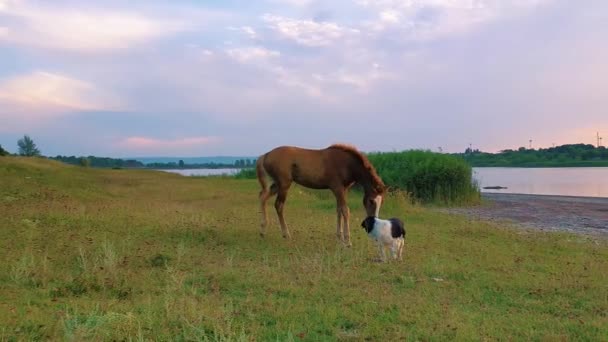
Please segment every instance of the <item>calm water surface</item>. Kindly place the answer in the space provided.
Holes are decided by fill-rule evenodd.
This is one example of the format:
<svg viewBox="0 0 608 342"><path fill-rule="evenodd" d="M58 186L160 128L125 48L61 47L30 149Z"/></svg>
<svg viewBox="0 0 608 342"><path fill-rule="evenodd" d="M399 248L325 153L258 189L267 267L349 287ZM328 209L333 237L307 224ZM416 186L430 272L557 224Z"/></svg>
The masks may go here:
<svg viewBox="0 0 608 342"><path fill-rule="evenodd" d="M224 168L218 169L163 169L159 171L162 171L180 174L184 176L202 176L225 175L233 175L237 173L240 169Z"/></svg>
<svg viewBox="0 0 608 342"><path fill-rule="evenodd" d="M600 197L608 197L608 167L566 168L507 168L492 167L488 168L473 168L474 178L480 183L480 187L489 186L502 186L508 188L497 190L482 188L482 192L492 192L532 194Z"/></svg>
<svg viewBox="0 0 608 342"><path fill-rule="evenodd" d="M474 178L480 183L480 187L489 186L498 186L507 187L507 189L494 190L482 188L482 192L512 193L533 194L574 196L608 197L608 167L568 168L491 168L473 168ZM226 168L224 169L167 169L162 171L176 173L187 176L234 175L239 169Z"/></svg>

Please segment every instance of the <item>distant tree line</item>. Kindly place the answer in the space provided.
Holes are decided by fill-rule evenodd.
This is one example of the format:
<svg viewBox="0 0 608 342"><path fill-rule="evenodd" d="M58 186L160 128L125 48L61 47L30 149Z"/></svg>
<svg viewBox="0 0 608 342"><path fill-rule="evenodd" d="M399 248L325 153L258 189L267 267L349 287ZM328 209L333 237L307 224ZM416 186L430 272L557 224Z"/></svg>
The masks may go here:
<svg viewBox="0 0 608 342"><path fill-rule="evenodd" d="M532 149L521 147L516 150L509 149L496 153L489 153L467 148L464 153L455 154L467 160L473 167L537 167L580 166L608 166L608 148L601 146L597 147L590 144L568 144L554 147L537 149Z"/></svg>
<svg viewBox="0 0 608 342"><path fill-rule="evenodd" d="M608 149L603 146L596 147L590 144L568 144L549 148L534 149L522 147L516 150L509 149L494 153L483 152L477 149L467 148L464 153L458 153L452 154L464 159L471 165L475 167L551 167L584 166L608 166ZM214 163L216 162L187 164L182 159L178 162L160 163L149 163L145 164L139 161L131 159L126 160L122 159L91 156L58 156L48 158L66 163L85 167L116 168L153 168L157 169L186 168L194 169L199 168L238 168L243 169L254 168L257 159L239 159L232 163ZM42 156L34 141L27 135L17 141L19 156ZM0 156L6 156L11 154L0 145Z"/></svg>
<svg viewBox="0 0 608 342"><path fill-rule="evenodd" d="M81 157L73 156L64 156L58 155L54 157L48 157L51 159L74 165L85 166L97 167L102 168L141 168L146 166L144 164L136 160L127 160L112 158L104 157L86 156L88 157L80 156Z"/></svg>
<svg viewBox="0 0 608 342"><path fill-rule="evenodd" d="M177 168L198 169L202 169L206 168L208 169L231 168L250 168L255 167L256 159L240 159L232 163L217 163L213 162L205 163L198 163L186 164L183 160L179 160L179 162L157 163L148 163L144 166L148 168L163 169L173 169Z"/></svg>
<svg viewBox="0 0 608 342"><path fill-rule="evenodd" d="M188 164L181 160L178 162L156 163L149 163L145 164L139 161L130 159L128 160L113 158L89 156L85 157L81 156L64 156L58 155L49 159L51 159L74 165L87 166L103 168L142 168L165 169L176 169L180 168L195 169L201 169L206 168L210 169L227 168L252 168L255 164L255 160L247 159L236 160L234 164L226 163L217 163L213 162Z"/></svg>
<svg viewBox="0 0 608 342"><path fill-rule="evenodd" d="M87 167L112 168L154 168L158 169L179 168L248 168L254 167L256 159L241 159L237 160L233 163L214 163L216 162L187 164L182 159L178 162L160 163L149 163L145 164L139 161L132 159L123 160L125 159L91 156L65 156L59 155L47 158L69 164ZM24 137L18 140L18 155L23 156L42 156L40 151L32 139L28 135L24 135ZM0 145L0 156L8 156L12 155Z"/></svg>

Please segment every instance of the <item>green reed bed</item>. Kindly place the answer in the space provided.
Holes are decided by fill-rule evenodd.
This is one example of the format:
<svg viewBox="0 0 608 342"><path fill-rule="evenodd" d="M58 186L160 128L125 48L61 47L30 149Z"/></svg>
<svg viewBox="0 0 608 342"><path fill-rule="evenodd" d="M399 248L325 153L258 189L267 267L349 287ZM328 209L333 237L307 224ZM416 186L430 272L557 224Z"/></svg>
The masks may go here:
<svg viewBox="0 0 608 342"><path fill-rule="evenodd" d="M472 167L460 158L445 154L434 153L429 151L411 150L412 151L372 153L368 154L369 160L375 167L381 177L389 187L407 191L411 197L425 203L448 204L466 204L479 202L480 197L478 186L472 178Z"/></svg>

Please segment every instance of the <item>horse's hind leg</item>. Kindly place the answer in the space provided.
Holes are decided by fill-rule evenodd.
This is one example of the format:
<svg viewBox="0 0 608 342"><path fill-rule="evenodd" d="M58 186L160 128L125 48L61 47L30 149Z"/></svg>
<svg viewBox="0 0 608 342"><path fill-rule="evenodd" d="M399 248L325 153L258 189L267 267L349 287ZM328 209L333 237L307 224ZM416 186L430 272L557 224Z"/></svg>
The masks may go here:
<svg viewBox="0 0 608 342"><path fill-rule="evenodd" d="M282 232L284 238L291 238L290 233L284 219L283 212L284 204L286 200L287 194L290 184L284 185L279 186L277 197L275 203L275 207L279 220Z"/></svg>
<svg viewBox="0 0 608 342"><path fill-rule="evenodd" d="M269 189L265 188L261 190L259 195L260 203L261 207L262 219L260 234L263 238L266 233L266 228L268 224L268 218L267 214L266 205L268 199L276 194L278 187L274 182Z"/></svg>
<svg viewBox="0 0 608 342"><path fill-rule="evenodd" d="M340 208L338 204L337 208L336 213L337 211L337 218L336 235L338 240L343 241L342 228L342 213Z"/></svg>

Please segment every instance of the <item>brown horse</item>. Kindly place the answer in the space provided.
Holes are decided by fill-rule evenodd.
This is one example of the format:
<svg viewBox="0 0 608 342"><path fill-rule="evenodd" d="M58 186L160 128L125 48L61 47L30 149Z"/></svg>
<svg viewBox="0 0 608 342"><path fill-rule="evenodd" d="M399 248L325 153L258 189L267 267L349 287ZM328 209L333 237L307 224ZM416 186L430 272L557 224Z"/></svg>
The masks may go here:
<svg viewBox="0 0 608 342"><path fill-rule="evenodd" d="M290 238L290 234L283 216L283 209L288 190L293 182L309 188L318 189L330 189L336 197L337 203L337 238L351 246L349 222L350 212L346 202L346 195L351 186L355 183L360 184L364 190L363 204L366 210L367 216L378 216L380 207L385 190L384 184L367 158L354 147L340 144L336 144L324 149L315 150L289 146L278 147L259 157L256 164L257 176L262 188L259 195L262 214L261 235L264 236L267 224L266 202L272 195L277 195L275 206L284 238ZM267 186L267 175L274 181L271 186ZM341 231L344 226L344 235Z"/></svg>

